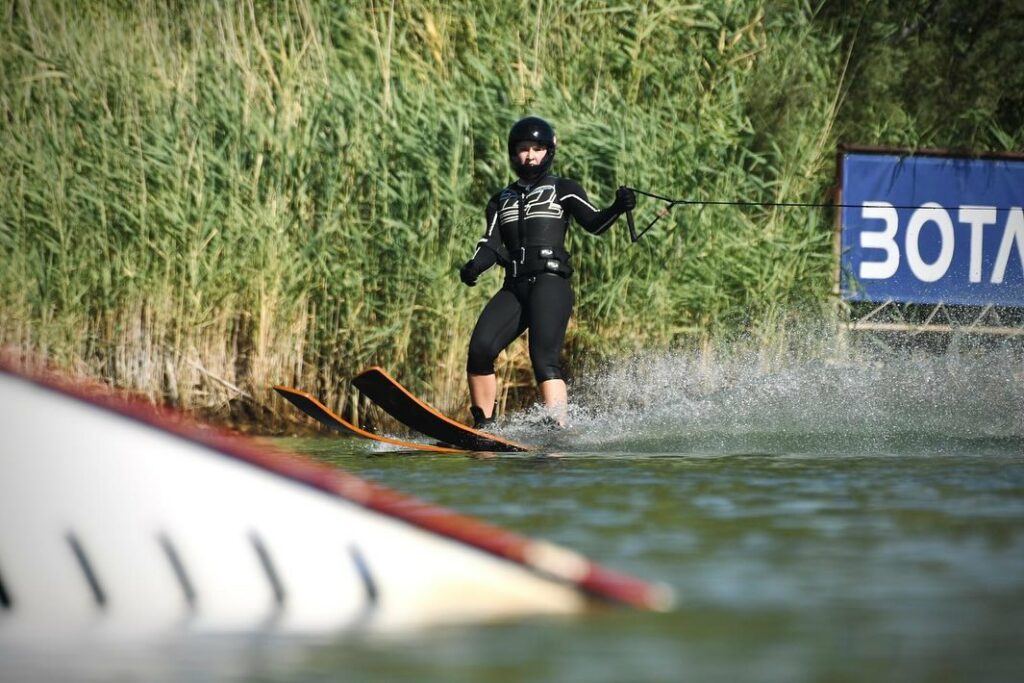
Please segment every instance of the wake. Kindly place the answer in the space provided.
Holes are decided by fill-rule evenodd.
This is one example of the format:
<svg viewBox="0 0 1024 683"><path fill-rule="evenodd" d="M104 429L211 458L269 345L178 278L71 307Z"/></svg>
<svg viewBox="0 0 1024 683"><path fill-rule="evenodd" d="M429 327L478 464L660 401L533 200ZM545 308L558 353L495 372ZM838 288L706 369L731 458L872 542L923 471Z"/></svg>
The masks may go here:
<svg viewBox="0 0 1024 683"><path fill-rule="evenodd" d="M1024 367L1018 354L1010 350L937 355L921 351L894 352L841 361L829 357L803 358L769 368L756 354L720 357L690 351L639 356L609 365L603 370L577 379L570 387L570 431L561 434L539 429L542 413L539 407L508 419L500 431L512 438L573 451L645 454L823 454L838 455L1002 453L1024 455Z"/></svg>

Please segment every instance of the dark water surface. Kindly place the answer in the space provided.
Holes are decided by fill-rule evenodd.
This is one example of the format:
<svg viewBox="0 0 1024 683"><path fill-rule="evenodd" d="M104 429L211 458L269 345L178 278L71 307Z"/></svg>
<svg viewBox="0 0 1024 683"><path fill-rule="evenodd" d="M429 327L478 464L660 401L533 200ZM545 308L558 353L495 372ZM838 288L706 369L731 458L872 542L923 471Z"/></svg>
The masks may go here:
<svg viewBox="0 0 1024 683"><path fill-rule="evenodd" d="M359 671L363 679L501 681L524 680L594 681L731 680L1019 680L1024 667L1024 459L1004 442L975 443L975 454L948 455L912 454L877 456L606 454L507 456L482 461L462 457L359 453L358 444L302 441L296 447L372 479L530 535L560 542L612 567L673 585L680 603L669 615L614 610L570 620L543 620L438 631L393 643L340 644L318 650L304 663L311 671Z"/></svg>
<svg viewBox="0 0 1024 683"><path fill-rule="evenodd" d="M1017 353L960 354L954 351L941 356L911 353L854 362L796 360L768 373L759 357L724 360L680 354L637 358L573 383L572 429L567 435L539 437L536 416L519 416L502 426L507 436L540 443L550 453L479 460L464 457L375 454L371 446L352 441L293 440L295 449L433 502L578 550L613 568L672 585L678 597L678 607L666 615L615 610L580 617L439 630L401 641L330 645L310 651L302 669L310 673L344 672L355 680L516 681L1024 681L1024 368Z"/></svg>
<svg viewBox="0 0 1024 683"><path fill-rule="evenodd" d="M540 442L543 452L482 458L390 452L366 441L340 438L280 439L277 443L388 486L522 533L555 541L615 569L672 585L679 604L665 615L610 608L577 617L438 628L397 637L363 636L316 641L209 641L178 645L152 662L141 656L142 680L361 681L608 681L1024 681L1024 373L1016 355L977 359L923 357L853 368L807 361L768 375L750 361L711 365L679 357L640 360L574 385L573 429L565 435L538 437L535 415L523 414L501 426L508 436Z"/></svg>
<svg viewBox="0 0 1024 683"><path fill-rule="evenodd" d="M667 615L611 610L582 617L443 629L405 639L328 645L310 652L299 668L311 676L341 674L350 680L451 681L1024 681L1024 368L1017 353L960 354L954 350L944 355L906 354L863 362L796 360L768 373L759 357L711 361L696 354L638 358L573 384L573 428L566 436L539 437L534 414L519 415L501 428L510 437L539 443L548 453L485 458L377 453L366 443L327 440L291 441L295 448L384 484L523 533L564 544L618 570L672 585L679 605Z"/></svg>

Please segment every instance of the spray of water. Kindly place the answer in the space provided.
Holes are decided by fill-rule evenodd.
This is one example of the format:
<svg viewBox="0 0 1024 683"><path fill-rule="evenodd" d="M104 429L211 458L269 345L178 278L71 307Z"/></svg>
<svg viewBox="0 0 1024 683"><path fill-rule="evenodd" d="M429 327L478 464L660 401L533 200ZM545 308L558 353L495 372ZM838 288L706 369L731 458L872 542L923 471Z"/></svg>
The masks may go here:
<svg viewBox="0 0 1024 683"><path fill-rule="evenodd" d="M1024 368L1018 348L965 349L958 345L942 352L910 350L847 353L838 359L832 343L815 342L823 351L807 354L807 345L766 363L763 351L677 352L641 355L614 363L573 383L570 432L550 437L553 448L567 440L572 451L677 454L728 454L733 453L871 455L887 454L1024 453ZM540 408L511 419L505 433L537 442Z"/></svg>

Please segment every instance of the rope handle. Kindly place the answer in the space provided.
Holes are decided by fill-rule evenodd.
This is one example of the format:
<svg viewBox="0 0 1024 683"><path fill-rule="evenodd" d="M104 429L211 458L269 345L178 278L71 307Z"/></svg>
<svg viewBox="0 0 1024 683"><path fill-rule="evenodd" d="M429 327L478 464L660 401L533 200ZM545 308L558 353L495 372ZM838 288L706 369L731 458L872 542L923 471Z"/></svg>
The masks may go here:
<svg viewBox="0 0 1024 683"><path fill-rule="evenodd" d="M635 227L635 223L632 210L627 213L627 221L630 233L631 243L635 243L661 219L666 216L675 205L680 204L688 204L695 203L684 199L674 199L661 196L631 187L625 187L635 193L651 197L663 201L667 202L667 205L658 210L654 218L638 233Z"/></svg>

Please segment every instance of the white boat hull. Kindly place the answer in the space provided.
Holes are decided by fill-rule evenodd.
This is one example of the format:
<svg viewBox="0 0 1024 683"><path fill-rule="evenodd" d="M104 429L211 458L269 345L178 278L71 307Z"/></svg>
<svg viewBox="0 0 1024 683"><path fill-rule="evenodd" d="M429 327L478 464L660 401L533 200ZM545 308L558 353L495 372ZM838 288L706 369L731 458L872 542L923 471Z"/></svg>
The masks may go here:
<svg viewBox="0 0 1024 683"><path fill-rule="evenodd" d="M167 631L242 632L263 629L299 633L334 632L349 629L402 629L437 623L500 618L523 614L563 614L581 611L593 596L655 607L665 593L644 583L609 573L569 551L519 537L247 439L233 437L121 399L93 396L0 371L0 412L5 424L0 446L0 632L53 634L100 630L123 636ZM629 598L648 590L642 601Z"/></svg>

